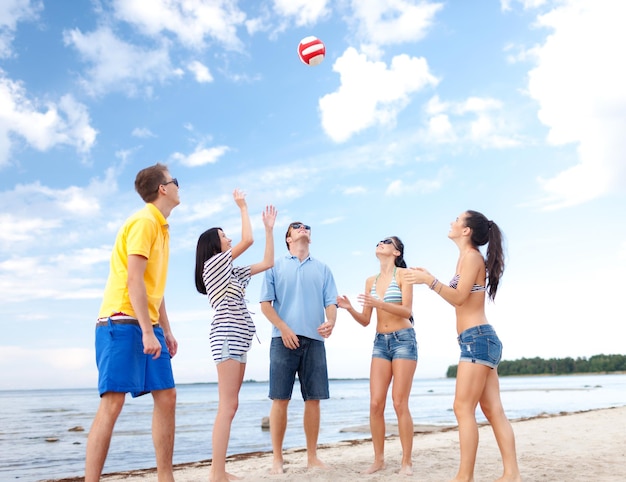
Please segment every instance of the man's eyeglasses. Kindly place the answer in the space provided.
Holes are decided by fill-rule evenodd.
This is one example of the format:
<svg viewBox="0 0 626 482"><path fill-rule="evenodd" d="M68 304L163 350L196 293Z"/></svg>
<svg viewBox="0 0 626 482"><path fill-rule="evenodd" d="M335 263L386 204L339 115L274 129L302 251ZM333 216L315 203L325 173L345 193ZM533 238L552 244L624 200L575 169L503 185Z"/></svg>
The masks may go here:
<svg viewBox="0 0 626 482"><path fill-rule="evenodd" d="M392 244L396 250L398 248L391 238L387 238L385 239L380 241L375 245L377 246L381 244Z"/></svg>
<svg viewBox="0 0 626 482"><path fill-rule="evenodd" d="M290 226L290 228L298 230L297 229L305 228L304 229L310 232L311 228L309 225L307 225L300 223L292 223Z"/></svg>
<svg viewBox="0 0 626 482"><path fill-rule="evenodd" d="M179 184L177 178L172 178L172 180L160 184L159 187L162 185L165 186L172 183L173 184L178 187L179 187ZM157 190L158 192L158 187Z"/></svg>

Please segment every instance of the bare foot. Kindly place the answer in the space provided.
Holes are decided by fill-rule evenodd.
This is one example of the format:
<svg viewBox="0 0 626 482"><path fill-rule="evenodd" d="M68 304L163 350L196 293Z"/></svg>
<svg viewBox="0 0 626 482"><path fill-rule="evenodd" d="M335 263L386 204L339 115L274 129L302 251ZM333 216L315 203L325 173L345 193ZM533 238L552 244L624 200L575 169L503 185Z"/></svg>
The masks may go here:
<svg viewBox="0 0 626 482"><path fill-rule="evenodd" d="M321 469L328 470L331 468L323 462L318 458L317 457L313 457L308 460L307 468L310 469Z"/></svg>
<svg viewBox="0 0 626 482"><path fill-rule="evenodd" d="M504 475L495 482L521 482L521 477L519 473L512 475L507 475L509 476Z"/></svg>
<svg viewBox="0 0 626 482"><path fill-rule="evenodd" d="M405 465L403 464L399 472L400 475L405 475L409 476L413 475L412 465L409 464Z"/></svg>
<svg viewBox="0 0 626 482"><path fill-rule="evenodd" d="M467 479L459 478L458 474L455 478L450 480L449 482L474 482L474 478Z"/></svg>
<svg viewBox="0 0 626 482"><path fill-rule="evenodd" d="M236 476L227 472L217 475L213 473L213 471L210 472L209 481L212 482L229 482L233 480L241 480L241 477Z"/></svg>
<svg viewBox="0 0 626 482"><path fill-rule="evenodd" d="M272 467L270 470L270 474L276 475L277 474L283 474L284 472L283 463L283 459L274 459L273 462Z"/></svg>
<svg viewBox="0 0 626 482"><path fill-rule="evenodd" d="M365 474L371 474L384 469L387 467L383 459L382 461L375 461L369 468L362 472L360 473Z"/></svg>

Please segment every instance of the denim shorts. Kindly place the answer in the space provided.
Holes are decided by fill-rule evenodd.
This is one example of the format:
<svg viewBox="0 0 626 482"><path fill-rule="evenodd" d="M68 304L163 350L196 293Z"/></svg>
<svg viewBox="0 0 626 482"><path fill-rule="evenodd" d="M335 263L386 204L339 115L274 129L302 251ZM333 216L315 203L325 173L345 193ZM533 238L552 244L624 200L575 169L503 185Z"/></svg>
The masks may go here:
<svg viewBox="0 0 626 482"><path fill-rule="evenodd" d="M381 358L390 361L397 359L403 359L412 360L417 362L418 358L418 345L416 340L416 336L414 328L406 328L395 332L385 333L376 333L374 343L372 357Z"/></svg>
<svg viewBox="0 0 626 482"><path fill-rule="evenodd" d="M216 365L230 359L234 360L240 363L247 364L247 352L246 352L239 356L237 355L231 354L229 349L228 338L226 338L223 344L221 354L221 358L215 361Z"/></svg>
<svg viewBox="0 0 626 482"><path fill-rule="evenodd" d="M293 350L285 347L281 337L272 337L270 351L270 365L269 398L273 400L291 400L296 373L298 377L303 400L324 400L329 398L329 387L325 347L324 342L299 335L299 347Z"/></svg>
<svg viewBox="0 0 626 482"><path fill-rule="evenodd" d="M95 337L96 353L96 361L98 369L98 388L100 396L107 392L130 393L134 398L156 390L163 390L175 387L171 363L171 357L166 344L162 328L154 326L154 332L162 347L160 358L153 359L153 355L143 353L142 331L138 324L121 324L113 323L109 317L107 325L97 325Z"/></svg>
<svg viewBox="0 0 626 482"><path fill-rule="evenodd" d="M502 353L502 344L492 326L488 324L482 324L470 328L464 331L459 335L458 340L460 348L460 361L482 364L487 366L493 369L497 367L501 359Z"/></svg>

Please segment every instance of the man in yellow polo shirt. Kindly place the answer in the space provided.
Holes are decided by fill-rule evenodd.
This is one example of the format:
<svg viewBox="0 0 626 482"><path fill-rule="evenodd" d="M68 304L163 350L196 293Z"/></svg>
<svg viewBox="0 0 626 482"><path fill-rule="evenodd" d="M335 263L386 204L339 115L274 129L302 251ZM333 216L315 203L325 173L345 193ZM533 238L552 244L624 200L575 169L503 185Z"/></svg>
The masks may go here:
<svg viewBox="0 0 626 482"><path fill-rule="evenodd" d="M176 393L171 364L171 359L177 352L177 343L172 333L165 305L164 294L167 275L169 251L169 235L167 219L173 208L180 204L178 181L171 176L166 165L156 164L140 171L135 178L135 189L146 203L145 207L128 218L117 235L111 257L109 275L96 327L96 359L99 375L98 387L101 401L88 436L85 469L85 482L99 481L107 455L115 423L123 407L126 393L130 392L133 398L151 392L154 403L152 428L159 482L174 482L172 462L174 441Z"/></svg>

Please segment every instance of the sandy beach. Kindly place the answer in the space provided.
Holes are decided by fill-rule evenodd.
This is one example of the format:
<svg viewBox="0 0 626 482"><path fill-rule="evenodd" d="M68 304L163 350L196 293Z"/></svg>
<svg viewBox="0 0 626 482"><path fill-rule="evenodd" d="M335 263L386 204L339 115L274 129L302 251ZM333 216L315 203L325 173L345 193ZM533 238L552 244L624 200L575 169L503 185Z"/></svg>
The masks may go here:
<svg viewBox="0 0 626 482"><path fill-rule="evenodd" d="M562 482L566 481L605 482L626 482L626 407L545 416L513 421L519 460L523 481ZM387 468L372 475L364 475L359 472L370 465L373 454L371 441L365 440L320 446L319 456L331 469L307 471L306 456L304 449L285 450L285 475L270 475L271 453L261 453L230 456L227 462L227 470L245 480L306 481L316 482L335 481L381 481L392 480L447 481L455 475L458 462L458 433L456 428L416 427L413 451L414 475L410 477L398 475L400 456L400 444L396 435L389 435L386 444ZM475 474L475 482L493 481L501 475L501 464L498 450L489 425L480 427L480 441ZM175 471L176 482L192 482L208 480L210 460L195 463L177 465ZM103 475L102 480L107 482L126 481L157 482L155 468ZM79 482L81 478L61 479L65 482Z"/></svg>

